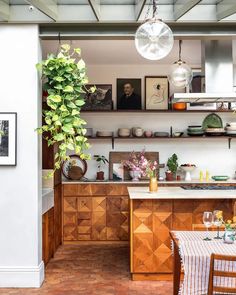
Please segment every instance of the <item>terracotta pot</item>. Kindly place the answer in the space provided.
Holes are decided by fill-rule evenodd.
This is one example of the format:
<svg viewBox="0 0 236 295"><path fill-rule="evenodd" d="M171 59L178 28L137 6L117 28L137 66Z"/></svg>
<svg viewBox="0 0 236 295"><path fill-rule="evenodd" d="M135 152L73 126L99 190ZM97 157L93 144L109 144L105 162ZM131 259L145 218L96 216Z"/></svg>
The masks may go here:
<svg viewBox="0 0 236 295"><path fill-rule="evenodd" d="M174 176L172 172L166 172L166 181L173 181L174 180Z"/></svg>
<svg viewBox="0 0 236 295"><path fill-rule="evenodd" d="M95 179L100 180L104 180L104 172L103 171L99 171L98 173L97 171L97 178Z"/></svg>
<svg viewBox="0 0 236 295"><path fill-rule="evenodd" d="M149 190L152 194L153 193L158 191L158 182L156 177L151 177L150 179L149 186Z"/></svg>

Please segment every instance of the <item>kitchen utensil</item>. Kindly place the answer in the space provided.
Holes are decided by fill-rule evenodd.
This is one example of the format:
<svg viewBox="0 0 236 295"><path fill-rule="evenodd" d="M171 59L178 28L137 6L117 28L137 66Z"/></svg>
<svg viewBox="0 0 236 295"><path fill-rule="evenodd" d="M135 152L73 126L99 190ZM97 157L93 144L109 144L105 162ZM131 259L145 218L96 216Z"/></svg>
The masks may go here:
<svg viewBox="0 0 236 295"><path fill-rule="evenodd" d="M195 170L196 168L197 167L193 164L183 164L185 165L181 165L180 167L185 173L185 181L191 181L191 172Z"/></svg>
<svg viewBox="0 0 236 295"><path fill-rule="evenodd" d="M113 132L111 131L97 131L96 136L99 137L112 137L113 136Z"/></svg>
<svg viewBox="0 0 236 295"><path fill-rule="evenodd" d="M208 128L223 128L223 124L222 120L217 114L213 113L211 114L209 114L204 120L202 124L202 127L204 130Z"/></svg>
<svg viewBox="0 0 236 295"><path fill-rule="evenodd" d="M230 178L227 176L222 175L218 175L216 176L212 176L212 179L216 181L226 181Z"/></svg>

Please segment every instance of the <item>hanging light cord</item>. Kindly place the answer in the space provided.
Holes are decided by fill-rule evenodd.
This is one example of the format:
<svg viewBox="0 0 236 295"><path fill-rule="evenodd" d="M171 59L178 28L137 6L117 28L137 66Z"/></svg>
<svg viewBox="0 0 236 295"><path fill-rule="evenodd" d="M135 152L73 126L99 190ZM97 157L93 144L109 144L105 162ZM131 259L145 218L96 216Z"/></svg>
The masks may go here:
<svg viewBox="0 0 236 295"><path fill-rule="evenodd" d="M151 1L153 2L153 18L157 18L157 0L156 0Z"/></svg>

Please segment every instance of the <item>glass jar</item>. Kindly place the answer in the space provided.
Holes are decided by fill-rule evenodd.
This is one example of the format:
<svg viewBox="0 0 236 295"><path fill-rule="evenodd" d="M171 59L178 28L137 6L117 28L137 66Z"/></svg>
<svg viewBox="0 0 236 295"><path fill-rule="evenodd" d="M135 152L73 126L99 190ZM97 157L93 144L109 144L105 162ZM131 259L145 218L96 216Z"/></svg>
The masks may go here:
<svg viewBox="0 0 236 295"><path fill-rule="evenodd" d="M156 177L152 177L150 178L149 187L149 191L150 193L154 193L158 191L158 182Z"/></svg>

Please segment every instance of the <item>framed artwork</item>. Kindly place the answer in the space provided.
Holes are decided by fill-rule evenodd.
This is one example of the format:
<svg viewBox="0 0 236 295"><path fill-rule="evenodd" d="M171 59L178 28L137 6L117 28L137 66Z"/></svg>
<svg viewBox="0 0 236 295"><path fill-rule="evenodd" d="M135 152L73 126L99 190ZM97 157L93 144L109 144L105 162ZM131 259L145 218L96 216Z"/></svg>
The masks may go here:
<svg viewBox="0 0 236 295"><path fill-rule="evenodd" d="M168 108L169 96L169 83L167 77L168 76L145 76L145 109L148 110L167 110Z"/></svg>
<svg viewBox="0 0 236 295"><path fill-rule="evenodd" d="M187 110L216 110L217 108L217 104L215 103L187 103Z"/></svg>
<svg viewBox="0 0 236 295"><path fill-rule="evenodd" d="M113 180L119 181L123 181L124 179L124 166L120 163L113 163L113 170L112 174L113 176Z"/></svg>
<svg viewBox="0 0 236 295"><path fill-rule="evenodd" d="M16 151L17 141L16 137L17 131L17 114L15 113L0 113L0 165L3 166L16 166Z"/></svg>
<svg viewBox="0 0 236 295"><path fill-rule="evenodd" d="M120 110L138 110L142 109L141 94L141 79L129 78L120 78L118 79L117 80L117 109Z"/></svg>
<svg viewBox="0 0 236 295"><path fill-rule="evenodd" d="M86 85L87 92L85 95L85 104L82 108L83 111L94 111L107 110L111 110L113 109L112 92L112 85L110 84L95 84L91 85ZM91 93L89 89L95 86L96 88L95 92Z"/></svg>
<svg viewBox="0 0 236 295"><path fill-rule="evenodd" d="M192 70L193 74L193 78L191 84L187 87L186 88L186 92L195 93L204 93L205 91L205 77L202 73L202 72L201 68L193 68Z"/></svg>

